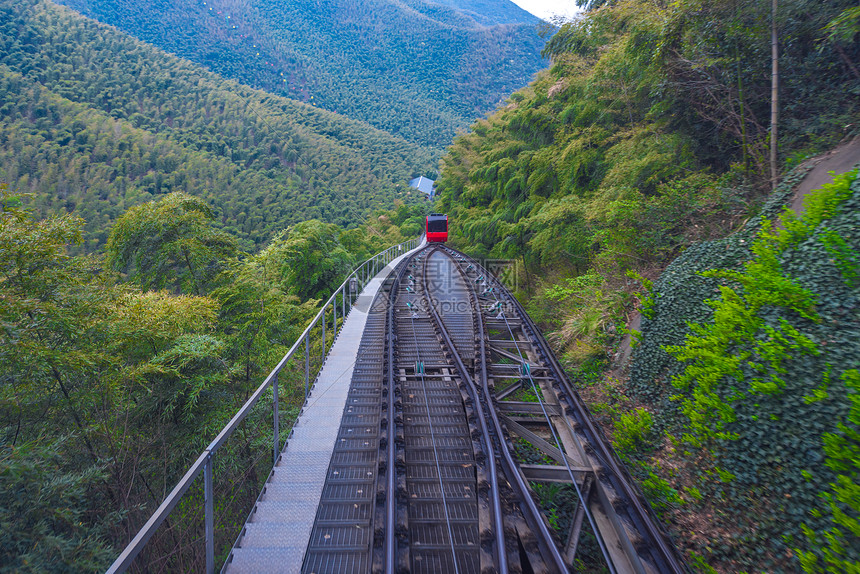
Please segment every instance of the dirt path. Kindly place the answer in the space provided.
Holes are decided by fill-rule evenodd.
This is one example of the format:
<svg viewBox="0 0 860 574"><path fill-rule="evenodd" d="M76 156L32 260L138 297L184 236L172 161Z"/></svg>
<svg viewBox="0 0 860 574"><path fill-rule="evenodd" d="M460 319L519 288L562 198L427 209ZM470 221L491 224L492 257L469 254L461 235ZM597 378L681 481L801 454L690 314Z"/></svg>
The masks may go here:
<svg viewBox="0 0 860 574"><path fill-rule="evenodd" d="M816 162L815 166L798 185L791 203L791 210L798 215L802 212L804 198L812 191L818 189L824 184L832 182L833 177L829 172L834 172L838 175L846 172L860 162L860 135L852 140L837 147L825 154L809 161Z"/></svg>

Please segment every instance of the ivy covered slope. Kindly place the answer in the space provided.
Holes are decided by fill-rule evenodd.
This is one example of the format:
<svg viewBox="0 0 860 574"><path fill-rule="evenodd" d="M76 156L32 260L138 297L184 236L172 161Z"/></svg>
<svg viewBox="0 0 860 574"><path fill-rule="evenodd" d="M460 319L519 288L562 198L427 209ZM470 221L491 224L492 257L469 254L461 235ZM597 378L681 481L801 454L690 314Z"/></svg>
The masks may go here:
<svg viewBox="0 0 860 574"><path fill-rule="evenodd" d="M815 196L802 221L786 217L778 230L766 225L777 218L806 167L795 167L803 160L857 135L860 122L860 14L854 2L781 1L776 19L780 58L780 170L784 184L771 193L768 166L770 95L770 2L664 2L620 0L613 2L581 2L592 8L581 21L564 26L546 45L553 66L467 134L457 137L443 159L438 209L449 212L453 242L479 256L517 260L517 292L543 327L646 495L697 570L727 572L855 571L858 543L857 327L857 174L844 176ZM622 336L641 299L644 307L641 332L632 332L636 355L627 371L606 357L627 355Z"/></svg>
<svg viewBox="0 0 860 574"><path fill-rule="evenodd" d="M697 244L672 263L654 284L645 309L640 344L634 352L629 388L633 396L655 410L655 431L650 448L642 448L637 459L655 467L673 489L685 493L686 503L669 511L680 525L686 524L697 511L711 516L710 538L695 532L689 542L699 553L772 572L805 570L811 572L854 571L860 566L860 500L860 268L860 181L856 168L808 197L801 218L786 210L775 230L768 218L779 204L779 193L763 213L729 238Z"/></svg>
<svg viewBox="0 0 860 574"><path fill-rule="evenodd" d="M88 250L105 243L112 221L127 208L175 190L201 197L218 209L218 223L251 245L259 245L285 226L312 217L347 225L362 221L371 208L390 203L400 192L405 199L406 180L432 166L429 151L359 122L288 99L257 91L227 80L44 0L0 1L0 6L0 177L14 189L33 194L32 202L40 215L75 212L86 220Z"/></svg>
<svg viewBox="0 0 860 574"><path fill-rule="evenodd" d="M537 29L539 20L507 0L460 1L330 0L321 3L302 0L187 0L154 2L150 0L62 0L63 4L162 48L243 83L323 107L439 150L448 143L456 130L496 107L505 96L528 82L545 63L540 56L542 42Z"/></svg>

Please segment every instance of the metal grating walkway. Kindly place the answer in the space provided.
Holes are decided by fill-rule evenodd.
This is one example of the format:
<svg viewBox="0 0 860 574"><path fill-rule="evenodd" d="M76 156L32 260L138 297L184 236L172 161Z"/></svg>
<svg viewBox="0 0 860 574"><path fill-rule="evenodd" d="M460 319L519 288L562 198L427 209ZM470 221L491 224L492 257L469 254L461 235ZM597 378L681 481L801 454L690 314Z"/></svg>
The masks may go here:
<svg viewBox="0 0 860 574"><path fill-rule="evenodd" d="M310 392L303 411L250 519L223 569L225 574L299 574L311 537L311 533L339 433L342 415L360 414L364 407L362 397L349 393L355 366L358 359L359 343L362 339L372 304L385 279L391 271L410 252L395 259L369 282L358 298L329 353L324 366ZM354 503L355 498L348 498L342 506L330 505L323 510L333 516L350 516L362 521L370 518L370 498L366 507ZM344 452L337 456L367 455L363 453ZM376 462L375 446L372 463ZM352 441L364 439L341 438Z"/></svg>
<svg viewBox="0 0 860 574"><path fill-rule="evenodd" d="M382 397L386 312L388 304L387 288L383 286L383 292L378 295L369 316L359 350L359 358L356 364L344 413L307 551L302 571L309 574L364 574L371 571L373 532L373 507L377 485L378 450L382 412ZM389 277L386 283L393 283L393 277Z"/></svg>

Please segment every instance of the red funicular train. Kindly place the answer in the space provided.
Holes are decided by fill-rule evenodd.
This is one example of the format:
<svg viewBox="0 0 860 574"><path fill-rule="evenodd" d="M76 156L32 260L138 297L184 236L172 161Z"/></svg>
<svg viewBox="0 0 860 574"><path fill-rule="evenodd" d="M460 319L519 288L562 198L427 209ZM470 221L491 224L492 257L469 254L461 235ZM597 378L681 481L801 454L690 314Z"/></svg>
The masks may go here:
<svg viewBox="0 0 860 574"><path fill-rule="evenodd" d="M443 242L447 241L448 235L448 218L446 214L432 213L426 217L426 225L425 225L427 241L430 242Z"/></svg>

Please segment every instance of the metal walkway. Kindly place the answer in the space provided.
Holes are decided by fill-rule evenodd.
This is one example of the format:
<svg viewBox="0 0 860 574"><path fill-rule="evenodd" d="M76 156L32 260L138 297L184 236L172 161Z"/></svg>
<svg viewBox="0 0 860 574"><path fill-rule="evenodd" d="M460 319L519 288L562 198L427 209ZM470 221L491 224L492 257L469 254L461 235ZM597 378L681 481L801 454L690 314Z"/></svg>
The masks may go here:
<svg viewBox="0 0 860 574"><path fill-rule="evenodd" d="M270 479L223 571L227 574L301 573L303 559L308 545L344 412L349 407L347 400L359 351L359 344L365 331L372 304L385 279L401 260L413 252L409 252L393 260L368 283L350 312L310 393L302 413L296 424Z"/></svg>

